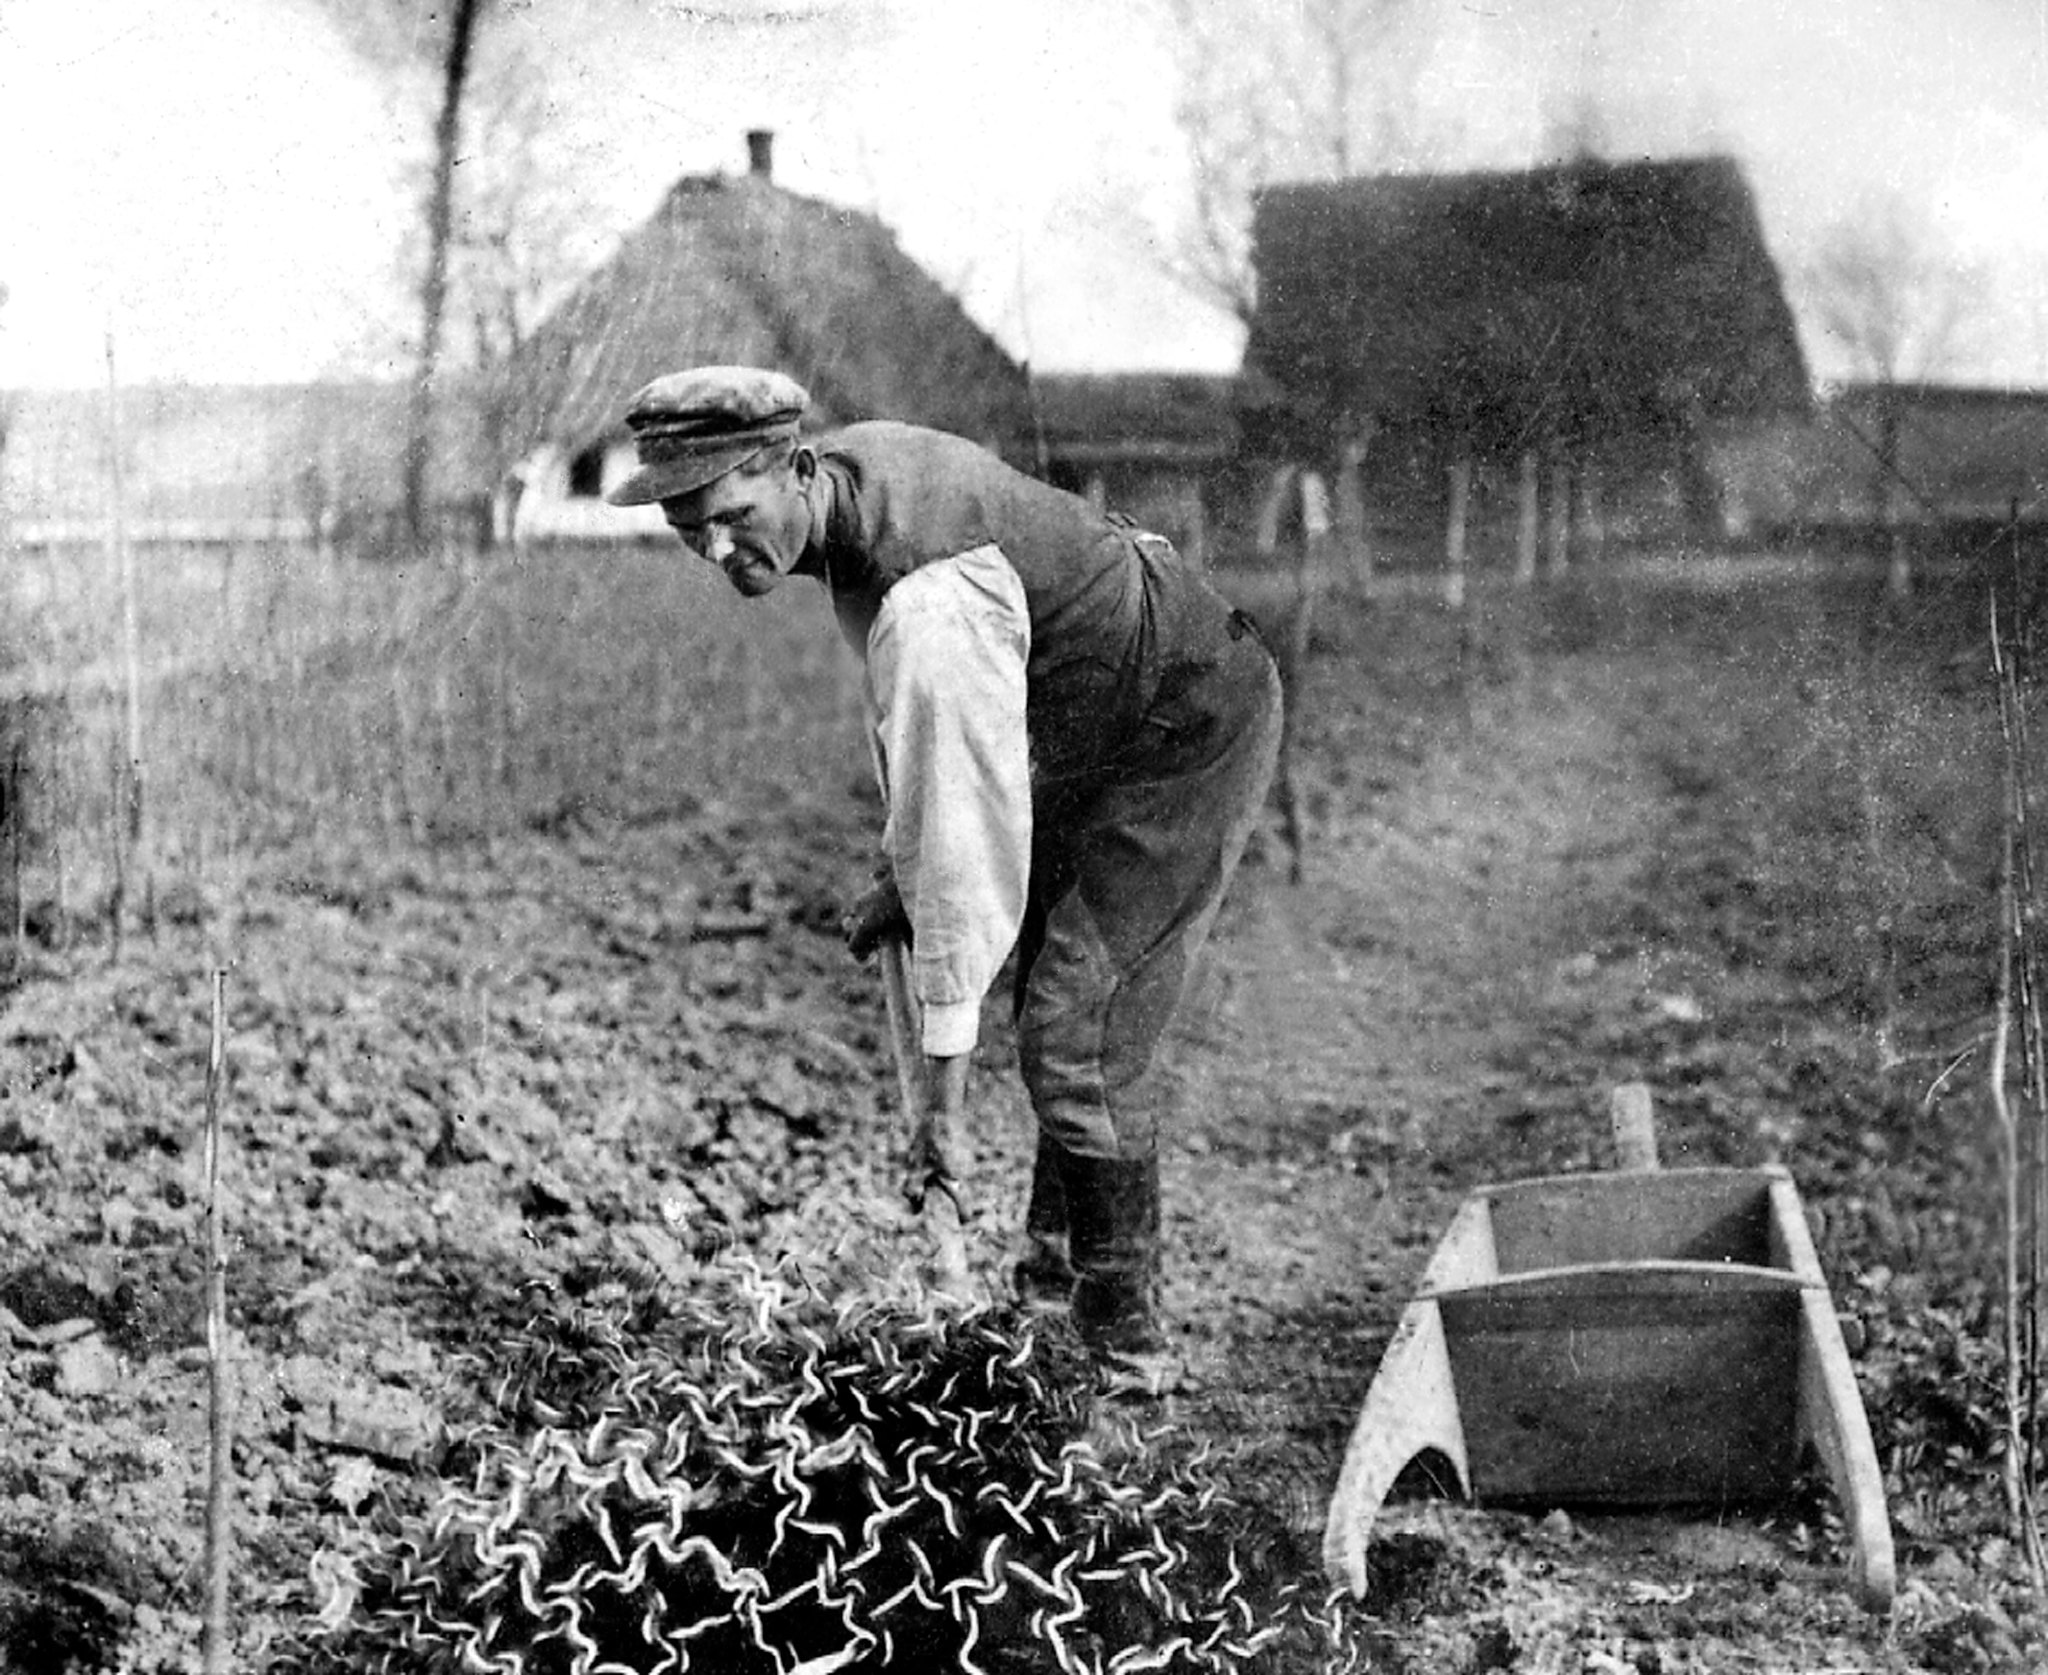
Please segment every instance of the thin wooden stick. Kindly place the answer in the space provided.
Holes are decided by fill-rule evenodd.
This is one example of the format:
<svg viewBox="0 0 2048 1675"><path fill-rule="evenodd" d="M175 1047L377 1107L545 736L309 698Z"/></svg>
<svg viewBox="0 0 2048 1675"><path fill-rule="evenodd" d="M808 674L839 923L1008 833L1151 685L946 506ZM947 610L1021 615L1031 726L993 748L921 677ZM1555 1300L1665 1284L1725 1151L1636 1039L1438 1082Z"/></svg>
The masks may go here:
<svg viewBox="0 0 2048 1675"><path fill-rule="evenodd" d="M205 1525L205 1606L203 1636L203 1666L207 1675L225 1675L231 1665L228 1620L232 1498L233 1398L226 1317L226 1252L219 1175L221 1140L221 1097L225 1056L225 971L217 968L212 975L212 1027L205 1088L206 1116L205 1159L208 1272L206 1292L206 1329L210 1376L209 1413L210 1452Z"/></svg>
<svg viewBox="0 0 2048 1675"><path fill-rule="evenodd" d="M1315 613L1329 543L1330 515L1322 482L1314 473L1302 472L1299 484L1303 533L1296 564L1296 596L1290 616L1281 663L1284 694L1282 736L1275 778L1290 857L1290 883L1300 886L1305 876L1308 818L1305 797L1298 778L1298 741Z"/></svg>
<svg viewBox="0 0 2048 1675"><path fill-rule="evenodd" d="M13 902L12 933L16 970L25 968L27 953L27 892L25 878L25 840L23 746L18 735L12 742L8 771L7 806L10 831L10 852Z"/></svg>
<svg viewBox="0 0 2048 1675"><path fill-rule="evenodd" d="M128 848L123 817L126 794L126 777L117 745L110 759L110 785L112 801L110 812L111 860L113 873L109 914L111 934L110 958L117 965L124 954L124 925L126 909Z"/></svg>
<svg viewBox="0 0 2048 1675"><path fill-rule="evenodd" d="M912 1130L909 1154L912 1173L911 1189L935 1255L936 1290L959 1301L972 1301L975 1294L958 1193L954 1140L942 1112L934 1110L921 1085L922 1054L920 1016L912 979L909 946L899 935L885 936L880 949L888 1019L902 1108Z"/></svg>
<svg viewBox="0 0 2048 1675"><path fill-rule="evenodd" d="M2005 761L1999 884L2000 951L1988 1092L2001 1137L2004 1400L2007 1435L2001 1474L2009 1519L2039 1585L2048 1574L2037 1513L2038 1472L2033 1453L2031 1418L2038 1398L2039 1354L2031 1317L2037 1301L2036 1278L2021 1253L2040 1211L2029 1191L2028 1146L2009 1092L2010 1046L2017 1012L2028 1103L2040 1085L2040 1044L2027 927L2031 874L2026 851L2027 790L2022 756L2024 740L2019 674L2007 645L1994 592L1991 610L1992 656Z"/></svg>
<svg viewBox="0 0 2048 1675"><path fill-rule="evenodd" d="M2023 1517L2022 1450L2018 1445L2021 1428L2017 1296L2019 1138L2007 1086L2016 958L2016 918L2013 731L2010 709L2012 684L1994 590L1991 601L1991 649L2005 759L2002 792L1998 886L1999 957L1996 974L1994 1032L1988 1067L1988 1093L2000 1135L2003 1238L2001 1279L2004 1296L2004 1398L2008 1445L2004 1452L2002 1479L2009 1521L2018 1536Z"/></svg>
<svg viewBox="0 0 2048 1675"><path fill-rule="evenodd" d="M2018 617L2016 655L2010 658L2010 729L2014 787L2013 799L2015 992L2021 1045L2024 1096L2020 1104L2017 1155L2022 1173L2020 1222L2027 1235L2019 1297L2022 1413L2025 1432L2024 1480L2029 1518L2025 1542L2037 1587L2048 1583L2048 1550L2044 1550L2039 1523L2041 1461L2036 1441L2043 1375L2039 1320L2042 1295L2043 1197L2043 1122L2048 1119L2048 1034L2044 1034L2040 964L2035 929L2039 887L2033 860L2029 766L2032 750L2023 695L2033 665L2031 629Z"/></svg>
<svg viewBox="0 0 2048 1675"><path fill-rule="evenodd" d="M2044 1034L2041 978L2036 927L2038 892L2031 834L2031 794L2027 774L2032 751L2025 707L2020 700L2021 679L2032 666L2031 632L2023 629L2015 672L2012 727L2017 768L2016 879L2017 988L2023 1047L2024 1088L2020 1153L2025 1170L2023 1198L2030 1237L2025 1252L2022 1336L2029 1504L2038 1509L2041 1467L2037 1422L2041 1412L2043 1374L2040 1317L2043 1296L2044 1238L2048 1238L2048 1131L2048 1034ZM2037 1519L2029 1534L2028 1550L2038 1586L2048 1582L2048 1552L2043 1549Z"/></svg>
<svg viewBox="0 0 2048 1675"><path fill-rule="evenodd" d="M144 871L148 871L144 774L141 661L133 557L125 526L125 485L119 385L116 373L114 335L110 324L105 335L105 357L107 373L110 492L109 537L117 570L121 600L125 686L125 726L129 767L124 786L127 801L122 813L126 839L144 858Z"/></svg>
<svg viewBox="0 0 2048 1675"><path fill-rule="evenodd" d="M48 766L49 841L53 874L54 913L53 934L55 950L61 954L69 950L72 938L69 870L65 845L66 821L76 810L66 803L67 782L62 751L52 749Z"/></svg>
<svg viewBox="0 0 2048 1675"><path fill-rule="evenodd" d="M1460 437L1450 466L1446 526L1443 596L1446 609L1461 613L1466 605L1469 521L1473 471L1473 462L1469 441Z"/></svg>

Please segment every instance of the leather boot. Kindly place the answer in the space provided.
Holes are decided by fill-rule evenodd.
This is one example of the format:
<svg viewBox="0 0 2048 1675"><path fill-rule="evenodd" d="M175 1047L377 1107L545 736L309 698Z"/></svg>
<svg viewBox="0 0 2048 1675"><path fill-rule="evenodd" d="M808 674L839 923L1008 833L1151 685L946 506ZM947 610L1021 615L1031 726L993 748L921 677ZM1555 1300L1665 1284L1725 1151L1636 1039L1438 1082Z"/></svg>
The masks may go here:
<svg viewBox="0 0 2048 1675"><path fill-rule="evenodd" d="M1062 1148L1041 1129L1039 1136L1025 1227L1025 1248L1012 1273L1017 1300L1029 1312L1049 1312L1068 1308L1077 1276L1071 1262Z"/></svg>
<svg viewBox="0 0 2048 1675"><path fill-rule="evenodd" d="M1104 1373L1110 1393L1158 1396L1180 1383L1181 1370L1158 1321L1160 1249L1159 1165L1156 1153L1145 1158L1110 1160L1069 1156L1063 1160L1072 1261L1078 1275L1073 1292L1073 1319L1085 1345Z"/></svg>

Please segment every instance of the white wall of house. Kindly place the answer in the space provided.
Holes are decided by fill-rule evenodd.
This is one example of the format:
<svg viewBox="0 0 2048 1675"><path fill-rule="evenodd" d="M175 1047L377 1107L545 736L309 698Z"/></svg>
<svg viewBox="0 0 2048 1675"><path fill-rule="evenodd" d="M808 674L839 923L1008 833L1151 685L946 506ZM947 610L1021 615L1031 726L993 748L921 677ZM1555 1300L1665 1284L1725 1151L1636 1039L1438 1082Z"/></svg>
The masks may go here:
<svg viewBox="0 0 2048 1675"><path fill-rule="evenodd" d="M536 451L515 473L521 488L510 524L514 544L561 540L599 541L666 537L668 532L658 506L615 507L602 497L634 471L638 461L630 439L619 439L606 444L595 493L571 493L572 454L558 445L548 445Z"/></svg>

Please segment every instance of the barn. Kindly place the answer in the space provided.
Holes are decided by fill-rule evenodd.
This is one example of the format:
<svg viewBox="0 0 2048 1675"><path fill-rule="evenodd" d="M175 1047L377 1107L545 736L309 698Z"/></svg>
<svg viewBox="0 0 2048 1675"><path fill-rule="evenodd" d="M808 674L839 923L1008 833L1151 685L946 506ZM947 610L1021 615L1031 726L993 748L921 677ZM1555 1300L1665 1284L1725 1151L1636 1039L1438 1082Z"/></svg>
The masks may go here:
<svg viewBox="0 0 2048 1675"><path fill-rule="evenodd" d="M1734 428L1716 439L1710 451L1728 533L1745 538L1865 539L1900 526L1915 530L1987 528L2048 521L2048 391L1909 382L1849 384L1828 393L1811 420Z"/></svg>
<svg viewBox="0 0 2048 1675"><path fill-rule="evenodd" d="M1730 158L1624 161L1580 160L1526 171L1380 176L1266 188L1255 200L1253 250L1259 295L1246 350L1246 390L1266 392L1243 412L1247 446L1269 458L1307 463L1357 462L1364 507L1375 523L1415 529L1466 518L1477 533L1493 508L1527 548L1539 493L1548 493L1553 549L1580 532L1715 522L1714 481L1702 454L1710 425L1804 413L1810 401L1807 371L1790 310L1745 177Z"/></svg>
<svg viewBox="0 0 2048 1675"><path fill-rule="evenodd" d="M150 383L105 389L22 389L8 393L4 446L0 446L0 535L19 548L52 551L99 545L110 532L117 481L125 539L139 548L229 548L265 544L371 547L392 533L400 504L400 463L396 444L407 423L407 391L401 383L362 381L251 384ZM484 441L465 401L440 403L432 479L443 491L432 510L442 539L469 545L480 536L490 472Z"/></svg>
<svg viewBox="0 0 2048 1675"><path fill-rule="evenodd" d="M819 430L865 418L899 418L967 435L1029 468L1038 458L1027 376L874 216L790 192L772 178L772 135L749 134L750 167L743 175L688 176L676 183L653 215L540 326L512 360L505 402L519 463L513 533L520 540L666 533L657 508L614 509L601 496L631 470L633 455L621 415L631 392L658 375L694 364L739 363L774 366L803 382L814 399L808 423Z"/></svg>
<svg viewBox="0 0 2048 1675"><path fill-rule="evenodd" d="M1228 498L1238 446L1235 378L1207 373L1042 374L1034 384L1047 478L1055 484L1164 534L1197 564L1205 561L1218 500Z"/></svg>

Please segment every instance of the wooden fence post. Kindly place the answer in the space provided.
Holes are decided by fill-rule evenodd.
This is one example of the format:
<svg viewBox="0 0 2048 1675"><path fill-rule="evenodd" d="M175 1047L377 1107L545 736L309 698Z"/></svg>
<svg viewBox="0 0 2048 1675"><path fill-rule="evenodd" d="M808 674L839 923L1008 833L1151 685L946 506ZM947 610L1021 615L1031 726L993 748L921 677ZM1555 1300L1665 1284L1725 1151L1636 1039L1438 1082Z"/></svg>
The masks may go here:
<svg viewBox="0 0 2048 1675"><path fill-rule="evenodd" d="M1375 562L1363 467L1377 424L1369 419L1342 442L1338 452L1335 487L1336 521L1340 538L1346 550L1355 586L1363 596L1372 592Z"/></svg>
<svg viewBox="0 0 2048 1675"><path fill-rule="evenodd" d="M1517 538L1515 580L1524 586L1534 582L1537 570L1540 525L1539 460L1535 448L1525 448L1520 454L1518 467Z"/></svg>
<svg viewBox="0 0 2048 1675"><path fill-rule="evenodd" d="M1261 491L1255 517L1255 548L1262 557L1270 557L1278 551L1279 530L1289 489L1295 487L1295 469L1290 466L1280 466L1273 471Z"/></svg>
<svg viewBox="0 0 2048 1675"><path fill-rule="evenodd" d="M1449 486L1445 554L1444 603L1452 610L1462 610L1466 601L1466 576L1469 506L1471 493L1473 464L1469 440L1460 437L1449 470Z"/></svg>
<svg viewBox="0 0 2048 1675"><path fill-rule="evenodd" d="M1315 607L1320 592L1320 573L1326 563L1332 519L1328 493L1322 478L1314 472L1302 472L1300 479L1302 538L1297 557L1296 598L1290 618L1282 666L1284 699L1283 726L1276 780L1280 796L1283 824L1290 850L1290 881L1298 885L1304 878L1307 821L1305 803L1296 772L1296 748Z"/></svg>
<svg viewBox="0 0 2048 1675"><path fill-rule="evenodd" d="M1560 577L1566 573L1569 563L1571 520L1572 466L1569 452L1561 444L1552 455L1550 474L1547 564L1551 577Z"/></svg>
<svg viewBox="0 0 2048 1675"><path fill-rule="evenodd" d="M1605 554L1607 531L1603 475L1597 458L1589 456L1582 460L1578 480L1578 520L1582 551L1590 562L1597 564Z"/></svg>

